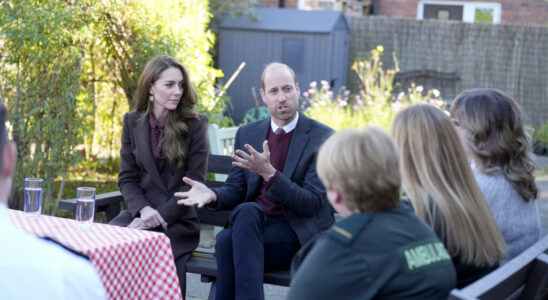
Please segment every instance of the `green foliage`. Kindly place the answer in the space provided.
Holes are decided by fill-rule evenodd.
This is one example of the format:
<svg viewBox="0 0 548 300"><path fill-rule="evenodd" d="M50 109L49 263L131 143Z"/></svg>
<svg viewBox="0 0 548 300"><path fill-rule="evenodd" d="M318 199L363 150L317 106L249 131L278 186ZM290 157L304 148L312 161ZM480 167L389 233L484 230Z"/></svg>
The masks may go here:
<svg viewBox="0 0 548 300"><path fill-rule="evenodd" d="M15 204L20 206L22 198L23 178L28 177L44 177L45 197L44 209L48 213L56 205L50 201L51 197L53 179L57 176L65 173L68 166L77 162L81 157L73 150L79 138L79 130L84 124L86 115L78 112L77 98L82 62L82 45L87 42L85 35L93 21L66 1L40 1L21 0L17 1L2 1L0 13L0 33L1 93L5 98L12 135L18 147L18 166L15 176Z"/></svg>
<svg viewBox="0 0 548 300"><path fill-rule="evenodd" d="M207 28L210 17L207 0L187 1L183 0L161 1L131 0L64 0L5 0L0 2L0 92L4 99L8 110L10 131L18 146L18 167L14 183L16 191L14 200L17 207L21 205L23 177L42 177L45 181L44 213L54 213L56 202L52 198L54 179L64 183L70 168L85 158L114 157L119 152L122 116L133 107L132 99L140 73L149 59L161 53L177 57L186 67L199 97L199 111L206 112L211 119L223 124L230 122L222 115L228 99L218 99L213 86L216 77L223 75L213 68L208 50L214 41L214 36Z"/></svg>
<svg viewBox="0 0 548 300"><path fill-rule="evenodd" d="M533 136L533 140L535 144L536 143L542 144L548 146L548 122L546 122L546 123L536 130Z"/></svg>
<svg viewBox="0 0 548 300"><path fill-rule="evenodd" d="M493 15L494 13L493 9L483 8L485 9L476 9L475 12L474 22L476 23L480 23L493 24L494 19Z"/></svg>
<svg viewBox="0 0 548 300"><path fill-rule="evenodd" d="M104 160L83 161L69 168L63 190L63 199L67 199L76 198L76 191L77 187L86 186L91 186L96 188L96 192L97 194L115 191L118 189L117 182L117 176L120 162L119 159ZM59 210L55 213L56 216L65 217L73 219L75 214L71 211ZM62 183L63 183L61 179L56 179L53 185L53 193L56 194L59 190ZM103 224L107 219L102 216L96 215L96 222L104 219Z"/></svg>
<svg viewBox="0 0 548 300"><path fill-rule="evenodd" d="M363 89L354 94L347 90L342 89L336 96L331 90L327 81L322 81L319 88L316 82L312 82L308 91L303 93L306 108L302 108L308 116L321 121L336 130L347 128L361 128L370 124L380 126L388 130L397 112L411 105L419 103L428 103L443 108L444 104L438 90L429 90L424 93L423 87L413 84L404 92L394 95L394 77L399 70L397 60L394 53L395 69L384 70L380 57L383 53L383 47L379 46L371 51L371 55L363 61L355 61L352 68L360 80Z"/></svg>
<svg viewBox="0 0 548 300"><path fill-rule="evenodd" d="M208 94L207 98L211 100L200 110L208 116L210 124L216 124L221 127L227 127L234 126L234 121L223 113L231 106L230 97L226 93L226 89L222 85L216 84L213 91L208 90Z"/></svg>
<svg viewBox="0 0 548 300"><path fill-rule="evenodd" d="M208 12L208 3L204 0L187 1L179 0L152 2L144 0L125 0L113 2L104 0L97 2L88 10L95 18L95 41L86 48L86 73L82 81L86 86L84 98L89 99L90 107L95 111L94 122L87 131L86 142L86 154L113 157L118 153L121 127L123 113L132 109L133 105L132 97L136 89L138 79L146 63L153 57L160 54L167 54L178 58L186 67L199 98L199 111L204 112L212 119L224 120L223 113L227 101L215 101L215 93L213 83L218 76L222 76L221 72L212 68L211 58L208 51L214 40L214 35L206 29L210 16Z"/></svg>

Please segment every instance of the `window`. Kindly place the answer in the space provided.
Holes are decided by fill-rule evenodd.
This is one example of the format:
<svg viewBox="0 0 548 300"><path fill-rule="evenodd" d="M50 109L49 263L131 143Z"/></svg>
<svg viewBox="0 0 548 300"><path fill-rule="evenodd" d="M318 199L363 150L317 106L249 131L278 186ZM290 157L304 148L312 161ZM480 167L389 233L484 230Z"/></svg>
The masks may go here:
<svg viewBox="0 0 548 300"><path fill-rule="evenodd" d="M476 23L485 23L496 24L500 23L501 5L500 3L490 2L472 2L450 1L438 1L420 0L418 4L417 15L417 19L429 19L452 20L461 20L465 22Z"/></svg>
<svg viewBox="0 0 548 300"><path fill-rule="evenodd" d="M299 0L298 3L298 7L299 9L310 10L332 10L335 2L335 0Z"/></svg>

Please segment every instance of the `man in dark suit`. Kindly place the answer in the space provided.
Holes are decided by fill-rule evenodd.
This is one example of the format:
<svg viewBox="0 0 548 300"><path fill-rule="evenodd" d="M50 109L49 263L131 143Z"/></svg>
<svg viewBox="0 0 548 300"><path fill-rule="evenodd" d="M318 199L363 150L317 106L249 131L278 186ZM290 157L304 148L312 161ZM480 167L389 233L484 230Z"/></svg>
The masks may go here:
<svg viewBox="0 0 548 300"><path fill-rule="evenodd" d="M217 234L216 255L218 267L217 280L217 299L264 299L263 284L263 271L288 268L293 256L302 245L320 231L328 228L333 222L333 215L325 195L325 190L316 173L316 153L318 148L333 131L326 126L306 117L298 112L299 89L293 70L285 64L271 63L263 70L261 95L270 112L270 118L254 122L241 127L236 134L234 162L224 186L213 190L198 182L186 178L182 179L192 187L188 192L175 193L176 197L183 198L177 203L186 205L211 206L220 209L233 209L229 221L229 227ZM255 150L262 148L262 152Z"/></svg>

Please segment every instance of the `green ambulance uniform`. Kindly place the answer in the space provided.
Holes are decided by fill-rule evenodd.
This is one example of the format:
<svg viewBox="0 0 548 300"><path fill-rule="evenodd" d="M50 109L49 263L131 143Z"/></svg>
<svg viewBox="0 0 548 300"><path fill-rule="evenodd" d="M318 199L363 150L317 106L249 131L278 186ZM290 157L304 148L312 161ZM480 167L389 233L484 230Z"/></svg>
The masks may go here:
<svg viewBox="0 0 548 300"><path fill-rule="evenodd" d="M456 284L456 274L450 256L443 245L429 226L415 215L407 202L403 201L391 211L378 213L360 213L354 214L338 222L327 231L305 245L294 257L291 268L292 276L288 299L445 299Z"/></svg>

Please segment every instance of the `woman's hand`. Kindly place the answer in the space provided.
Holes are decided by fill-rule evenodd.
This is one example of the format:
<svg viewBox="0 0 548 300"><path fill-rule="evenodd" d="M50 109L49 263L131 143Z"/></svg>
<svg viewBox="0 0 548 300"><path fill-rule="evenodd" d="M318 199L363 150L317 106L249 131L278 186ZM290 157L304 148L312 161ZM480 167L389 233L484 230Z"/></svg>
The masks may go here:
<svg viewBox="0 0 548 300"><path fill-rule="evenodd" d="M140 211L140 217L142 224L140 227L146 227L143 229L148 229L156 227L161 225L165 232L166 230L167 232L168 225L159 213L158 211L149 206L144 206Z"/></svg>
<svg viewBox="0 0 548 300"><path fill-rule="evenodd" d="M127 226L127 228L143 230L147 229L143 222L141 218L134 218L132 222Z"/></svg>

